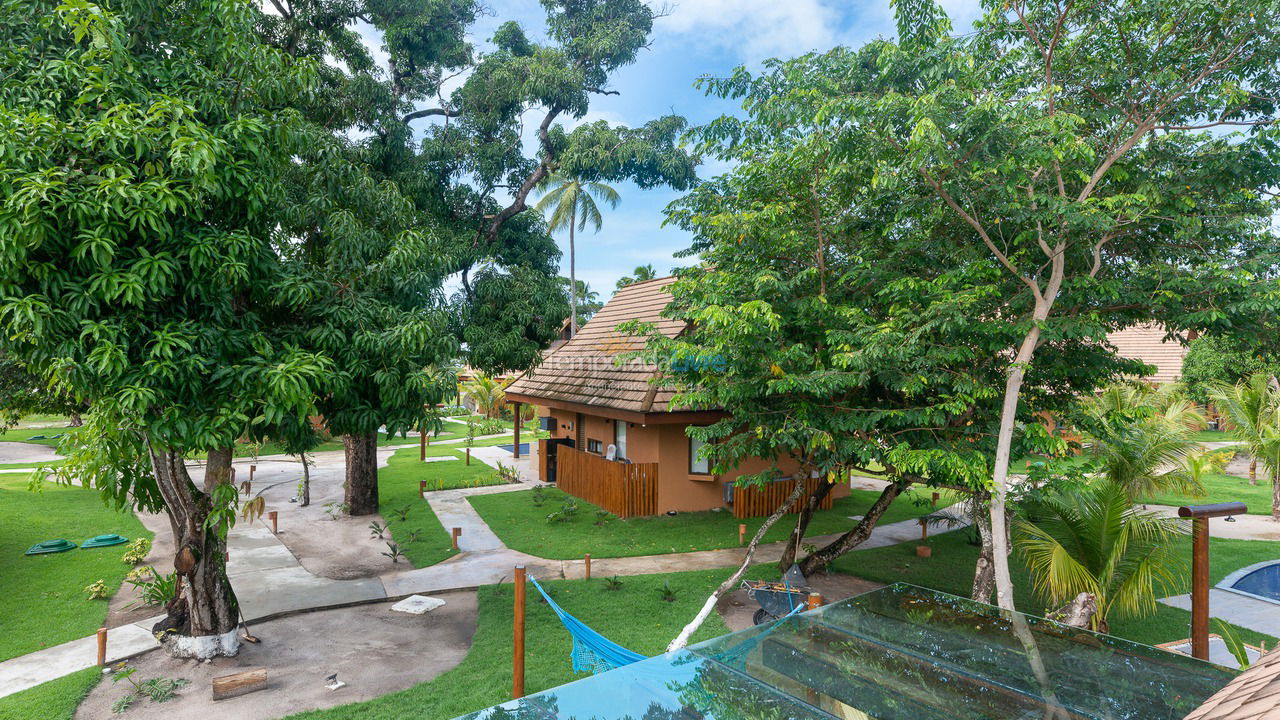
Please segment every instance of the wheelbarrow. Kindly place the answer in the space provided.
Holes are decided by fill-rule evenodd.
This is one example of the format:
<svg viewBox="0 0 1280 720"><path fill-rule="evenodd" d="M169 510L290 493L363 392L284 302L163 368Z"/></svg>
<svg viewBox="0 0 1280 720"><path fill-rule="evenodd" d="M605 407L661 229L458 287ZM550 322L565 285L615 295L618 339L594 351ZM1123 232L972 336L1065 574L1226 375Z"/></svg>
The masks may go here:
<svg viewBox="0 0 1280 720"><path fill-rule="evenodd" d="M804 606L810 592L807 582L797 565L793 565L784 575L782 579L776 582L744 580L742 586L748 596L760 604L760 609L756 610L753 616L753 624L758 625L768 623L790 614L795 608Z"/></svg>

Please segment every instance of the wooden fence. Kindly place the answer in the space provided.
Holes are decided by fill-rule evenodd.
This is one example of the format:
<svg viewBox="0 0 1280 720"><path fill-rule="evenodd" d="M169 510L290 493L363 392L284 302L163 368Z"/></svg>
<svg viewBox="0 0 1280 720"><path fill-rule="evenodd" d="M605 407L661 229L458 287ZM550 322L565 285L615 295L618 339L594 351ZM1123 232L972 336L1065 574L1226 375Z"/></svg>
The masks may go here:
<svg viewBox="0 0 1280 720"><path fill-rule="evenodd" d="M644 463L630 464L610 461L598 456L561 445L557 450L556 471L557 487L567 493L598 506L622 518L657 515L658 467L656 463Z"/></svg>
<svg viewBox="0 0 1280 720"><path fill-rule="evenodd" d="M770 515L777 507L785 501L795 488L795 480L769 482L761 486L734 487L733 511L736 518L761 517ZM806 491L786 512L791 513L799 512L809 495L817 488L819 483L828 482L826 478L808 478L806 485ZM832 508L833 496L829 493L819 502L819 509L826 510Z"/></svg>

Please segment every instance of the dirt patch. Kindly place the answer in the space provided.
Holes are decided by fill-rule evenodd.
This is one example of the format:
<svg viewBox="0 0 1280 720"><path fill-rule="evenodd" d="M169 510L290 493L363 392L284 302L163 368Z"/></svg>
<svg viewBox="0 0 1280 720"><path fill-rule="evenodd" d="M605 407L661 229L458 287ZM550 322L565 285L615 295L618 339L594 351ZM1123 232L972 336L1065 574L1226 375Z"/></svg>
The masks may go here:
<svg viewBox="0 0 1280 720"><path fill-rule="evenodd" d="M369 523L387 524L378 514L357 517L339 516L336 520L325 510L326 503L342 503L344 471L340 455L336 458L321 458L311 470L311 504L305 507L290 500L297 495L302 469L300 462L260 461L254 474L253 493L265 498L267 511L278 511L278 538L311 574L331 579L344 580L378 576L392 568L390 561L380 554L387 549L385 541L371 538ZM237 480L247 480L249 468L247 463L237 463ZM263 520L269 528L270 520L264 516Z"/></svg>
<svg viewBox="0 0 1280 720"><path fill-rule="evenodd" d="M53 447L39 444L16 441L0 441L0 463L6 464L27 463L34 465L56 461L62 458Z"/></svg>
<svg viewBox="0 0 1280 720"><path fill-rule="evenodd" d="M160 573L165 574L173 571L173 561L175 550L172 530L167 513L152 514L135 511L135 514L145 527L154 533L151 550L147 557L138 567L152 566ZM149 618L164 614L163 607L140 605L131 608L125 607L139 601L139 591L126 581L120 589L110 598L108 614L105 626L109 628L137 622ZM120 555L124 554L127 544L116 547Z"/></svg>
<svg viewBox="0 0 1280 720"><path fill-rule="evenodd" d="M208 663L171 658L156 650L134 660L136 680L158 677L183 678L191 682L175 699L160 705L138 700L126 714L135 720L207 720L211 718L235 718L239 720L267 720L302 711L367 700L426 681L456 666L465 657L476 627L476 593L458 592L435 595L447 604L420 617L391 611L388 603L307 613L254 625L252 629L261 644L245 644L235 658L220 658ZM212 678L260 667L268 671L268 687L264 690L216 702L211 699ZM86 720L112 717L111 706L125 691L125 683L105 681L98 685L78 708L76 718ZM325 688L325 678L334 672L348 685L334 692Z"/></svg>
<svg viewBox="0 0 1280 720"><path fill-rule="evenodd" d="M828 604L840 601L852 596L885 587L883 584L847 575L834 573L829 575L817 575L808 579L813 590L822 594L824 602ZM756 601L748 597L744 590L740 589L721 598L716 608L728 628L732 631L743 630L753 625L753 615L760 607Z"/></svg>

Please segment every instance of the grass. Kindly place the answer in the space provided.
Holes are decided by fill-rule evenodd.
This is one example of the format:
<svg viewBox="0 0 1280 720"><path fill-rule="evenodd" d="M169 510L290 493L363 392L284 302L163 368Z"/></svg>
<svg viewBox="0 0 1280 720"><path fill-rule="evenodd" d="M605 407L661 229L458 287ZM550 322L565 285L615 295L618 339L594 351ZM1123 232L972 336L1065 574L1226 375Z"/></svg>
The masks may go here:
<svg viewBox="0 0 1280 720"><path fill-rule="evenodd" d="M240 442L235 445L234 452L235 458L256 457L285 454L284 450L277 442L269 441L261 444L245 442ZM380 432L377 443L379 447L408 445L415 445L420 441L416 436L412 437L390 436ZM322 443L310 452L317 452L340 451L344 449L343 443L339 437ZM430 436L432 441L452 439L459 437L459 433L449 431Z"/></svg>
<svg viewBox="0 0 1280 720"><path fill-rule="evenodd" d="M1216 474L1207 477L1204 481L1206 494L1199 497L1175 493L1163 493L1146 500L1154 504L1177 506L1235 501L1246 502L1249 514L1270 515L1272 506L1272 483L1264 477L1260 477L1257 485L1251 485L1248 479L1224 474ZM1266 475L1260 467L1259 476Z"/></svg>
<svg viewBox="0 0 1280 720"><path fill-rule="evenodd" d="M1237 439L1230 433L1225 431L1203 430L1192 433L1192 439L1198 442L1233 442Z"/></svg>
<svg viewBox="0 0 1280 720"><path fill-rule="evenodd" d="M25 476L0 476L0 577L8 591L0 595L0 615L9 631L0 634L0 661L95 633L107 616L107 600L89 601L82 588L101 578L113 594L130 568L119 560L125 546L118 546L34 556L22 555L34 543L61 537L78 543L101 533L118 533L131 539L152 536L130 512L119 512L105 506L98 492L44 483L40 492L29 492Z"/></svg>
<svg viewBox="0 0 1280 720"><path fill-rule="evenodd" d="M61 439L51 439L51 436L77 431L77 428L64 428L60 427L48 428L34 428L14 427L3 431L0 435L0 442L25 442L56 447Z"/></svg>
<svg viewBox="0 0 1280 720"><path fill-rule="evenodd" d="M477 628L470 651L459 666L426 683L365 702L289 716L297 720L397 720L410 717L426 720L445 720L511 699L512 586L500 585L480 588ZM626 648L651 656L662 652L667 644L694 615L716 585L724 579L726 571L716 570L621 578L621 589L609 592L603 579L546 582L544 586L566 610ZM526 624L526 693L535 693L585 676L574 676L570 666L571 639L552 611L530 585ZM713 613L693 638L695 642L728 632L718 614ZM676 598L672 603L660 599L664 582L674 591Z"/></svg>
<svg viewBox="0 0 1280 720"><path fill-rule="evenodd" d="M598 515L598 507L580 499L576 500L578 511L566 522L548 522L547 515L563 507L569 496L555 488L541 490L544 500L540 506L534 504L534 490L470 497L470 502L494 532L512 549L550 559L575 559L589 552L595 558L633 556L694 551L738 546L738 525L745 522L749 539L763 522L764 518L737 519L728 511L706 511L622 520L611 514ZM863 514L881 493L875 491L854 490L851 496L835 500L832 509L815 514L807 533L809 537L846 531L855 525L850 516ZM914 500L929 497L930 489L917 489L898 497L880 521L885 524L918 517L931 511L929 505L917 506ZM783 517L764 537L769 542L785 540L794 524ZM948 495L944 490L942 503L948 503Z"/></svg>
<svg viewBox="0 0 1280 720"><path fill-rule="evenodd" d="M94 666L4 697L0 699L0 720L72 720L79 704L98 683L102 677L101 669Z"/></svg>
<svg viewBox="0 0 1280 720"><path fill-rule="evenodd" d="M970 544L971 531L963 530L932 537L926 543L933 548L933 557L925 559L915 556L915 542L849 553L835 562L831 570L885 583L901 581L961 596L969 596L979 548ZM1189 636L1190 612L1160 604L1156 613L1143 618L1130 618L1113 614L1110 619L1111 634L1149 645L1182 639ZM1262 560L1276 558L1278 545L1272 542L1212 538L1210 542L1211 583L1217 583L1233 570ZM1016 552L1010 559L1010 570L1015 590L1015 607L1034 615L1042 615L1047 603L1035 596L1031 577ZM1236 627L1242 639L1254 645L1264 641L1269 649L1277 644L1276 638L1244 628ZM1180 540L1185 546L1182 555L1188 559L1185 584L1169 589L1168 595L1189 592L1190 538Z"/></svg>

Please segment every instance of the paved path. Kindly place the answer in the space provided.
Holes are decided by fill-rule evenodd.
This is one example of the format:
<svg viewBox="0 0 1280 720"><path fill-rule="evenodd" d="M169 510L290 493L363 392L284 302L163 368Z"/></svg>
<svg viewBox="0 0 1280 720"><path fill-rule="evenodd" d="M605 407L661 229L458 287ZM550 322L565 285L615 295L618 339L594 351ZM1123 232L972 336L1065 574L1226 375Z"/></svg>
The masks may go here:
<svg viewBox="0 0 1280 720"><path fill-rule="evenodd" d="M1209 592L1209 603L1211 616L1225 620L1233 624L1273 636L1280 636L1280 604L1257 599L1224 589L1211 588ZM1190 611L1191 601L1189 593L1160 599L1160 603Z"/></svg>
<svg viewBox="0 0 1280 720"><path fill-rule="evenodd" d="M1213 518L1209 520L1209 532L1211 537L1234 539L1280 541L1280 523L1272 519L1269 515L1242 514L1233 516L1233 522L1227 522L1225 518ZM1166 516L1177 517L1177 507L1150 504L1145 507Z"/></svg>

